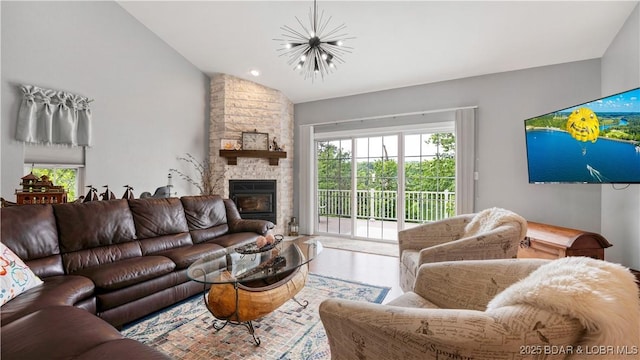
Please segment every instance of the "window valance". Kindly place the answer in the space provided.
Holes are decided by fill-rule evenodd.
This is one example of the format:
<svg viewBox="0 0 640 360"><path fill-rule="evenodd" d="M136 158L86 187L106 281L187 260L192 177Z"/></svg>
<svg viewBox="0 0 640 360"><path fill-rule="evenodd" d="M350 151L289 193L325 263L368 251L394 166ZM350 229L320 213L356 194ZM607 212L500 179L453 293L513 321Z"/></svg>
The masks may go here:
<svg viewBox="0 0 640 360"><path fill-rule="evenodd" d="M92 123L89 105L93 100L82 96L63 91L42 88L30 85L22 85L23 99L19 110L16 131L16 139L25 143L40 144L58 144L70 146L91 146L91 133Z"/></svg>

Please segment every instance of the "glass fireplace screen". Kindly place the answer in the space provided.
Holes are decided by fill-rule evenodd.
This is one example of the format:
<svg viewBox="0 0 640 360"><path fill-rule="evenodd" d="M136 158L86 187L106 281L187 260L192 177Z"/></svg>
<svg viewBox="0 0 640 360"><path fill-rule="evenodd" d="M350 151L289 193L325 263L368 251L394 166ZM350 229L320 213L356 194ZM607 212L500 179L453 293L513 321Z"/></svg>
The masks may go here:
<svg viewBox="0 0 640 360"><path fill-rule="evenodd" d="M272 212L272 194L236 194L235 199L236 205L240 213L255 213Z"/></svg>

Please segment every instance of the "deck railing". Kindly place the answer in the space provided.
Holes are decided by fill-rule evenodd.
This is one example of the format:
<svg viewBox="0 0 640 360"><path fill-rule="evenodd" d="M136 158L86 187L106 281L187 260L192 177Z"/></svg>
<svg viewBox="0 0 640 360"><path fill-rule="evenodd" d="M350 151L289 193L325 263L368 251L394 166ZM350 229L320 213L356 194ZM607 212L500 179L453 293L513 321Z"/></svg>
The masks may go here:
<svg viewBox="0 0 640 360"><path fill-rule="evenodd" d="M455 215L455 193L447 191L440 192L428 191L406 191L405 196L405 222L414 222L418 223L443 219ZM397 191L356 190L356 197L357 204L356 211L356 217L362 219L390 220L395 222L398 218L397 213ZM351 190L339 190L319 189L318 194L318 212L319 216L338 217L351 217Z"/></svg>

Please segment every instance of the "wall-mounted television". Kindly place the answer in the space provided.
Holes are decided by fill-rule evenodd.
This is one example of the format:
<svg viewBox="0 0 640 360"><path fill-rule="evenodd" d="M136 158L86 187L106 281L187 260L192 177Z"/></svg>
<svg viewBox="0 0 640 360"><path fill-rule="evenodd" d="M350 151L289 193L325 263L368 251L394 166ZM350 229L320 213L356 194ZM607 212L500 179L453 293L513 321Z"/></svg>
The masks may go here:
<svg viewBox="0 0 640 360"><path fill-rule="evenodd" d="M525 120L525 127L529 183L538 183L640 183L640 88L630 90L598 99Z"/></svg>

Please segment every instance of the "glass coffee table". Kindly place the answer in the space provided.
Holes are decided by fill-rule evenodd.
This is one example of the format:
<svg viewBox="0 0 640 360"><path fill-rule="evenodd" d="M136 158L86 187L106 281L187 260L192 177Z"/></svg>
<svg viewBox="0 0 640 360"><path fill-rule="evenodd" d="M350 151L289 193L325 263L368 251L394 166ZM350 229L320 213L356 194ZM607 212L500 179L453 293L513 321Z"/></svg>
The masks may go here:
<svg viewBox="0 0 640 360"><path fill-rule="evenodd" d="M253 243L243 246L229 249L225 254L203 257L192 264L187 270L188 277L192 280L203 284L204 288L203 295L205 304L212 315L223 322L214 321L213 327L218 331L228 324L245 326L253 337L256 346L260 345L260 340L256 336L252 321L272 312L289 300L293 300L301 306L306 307L309 302L296 300L295 296L304 286L307 278L309 262L314 259L322 249L322 245L314 240L283 240L283 236L276 236L276 243L259 248Z"/></svg>

